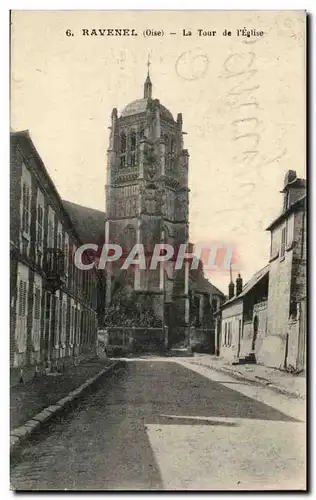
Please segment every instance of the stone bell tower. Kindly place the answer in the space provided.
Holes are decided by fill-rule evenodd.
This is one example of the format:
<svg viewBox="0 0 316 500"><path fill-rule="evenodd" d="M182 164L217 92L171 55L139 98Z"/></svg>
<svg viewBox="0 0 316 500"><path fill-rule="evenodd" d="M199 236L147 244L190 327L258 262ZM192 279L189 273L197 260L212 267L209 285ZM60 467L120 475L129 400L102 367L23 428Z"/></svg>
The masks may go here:
<svg viewBox="0 0 316 500"><path fill-rule="evenodd" d="M182 113L178 113L176 122L171 113L159 100L152 97L152 83L148 72L144 85L143 96L127 105L119 116L116 108L112 110L108 154L106 196L106 242L116 243L130 249L137 243L143 244L146 256L151 255L156 243L168 243L176 247L188 241L188 152L183 146ZM160 315L165 299L172 301L174 274L166 268L155 271L134 268L133 275L129 282L130 286L142 296L151 297L151 302L156 314ZM111 302L113 291L113 277L109 274L107 289L107 304Z"/></svg>

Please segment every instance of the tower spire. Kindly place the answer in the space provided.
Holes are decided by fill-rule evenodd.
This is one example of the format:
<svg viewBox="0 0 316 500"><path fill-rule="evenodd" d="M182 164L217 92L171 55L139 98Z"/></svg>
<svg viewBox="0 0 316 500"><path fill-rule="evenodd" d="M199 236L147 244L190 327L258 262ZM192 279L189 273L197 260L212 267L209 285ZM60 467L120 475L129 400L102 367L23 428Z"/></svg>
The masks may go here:
<svg viewBox="0 0 316 500"><path fill-rule="evenodd" d="M150 77L150 67L151 63L150 62L150 57L148 53L147 68L148 68L147 73L147 77L145 81L144 88L144 99L151 99L152 97L152 83Z"/></svg>

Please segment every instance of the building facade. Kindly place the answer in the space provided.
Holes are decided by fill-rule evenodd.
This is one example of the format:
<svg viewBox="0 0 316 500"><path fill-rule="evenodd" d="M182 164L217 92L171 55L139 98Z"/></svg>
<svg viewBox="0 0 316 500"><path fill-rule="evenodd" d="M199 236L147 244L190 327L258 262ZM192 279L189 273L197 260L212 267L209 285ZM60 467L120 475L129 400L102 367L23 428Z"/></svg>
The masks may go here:
<svg viewBox="0 0 316 500"><path fill-rule="evenodd" d="M10 274L11 278L10 291L11 324L10 351L11 383L15 383L21 379L26 380L42 370L60 369L65 365L85 357L91 357L95 353L97 337L97 283L95 270L81 272L74 264L74 252L82 244L75 228L55 187L27 131L11 133L10 184Z"/></svg>

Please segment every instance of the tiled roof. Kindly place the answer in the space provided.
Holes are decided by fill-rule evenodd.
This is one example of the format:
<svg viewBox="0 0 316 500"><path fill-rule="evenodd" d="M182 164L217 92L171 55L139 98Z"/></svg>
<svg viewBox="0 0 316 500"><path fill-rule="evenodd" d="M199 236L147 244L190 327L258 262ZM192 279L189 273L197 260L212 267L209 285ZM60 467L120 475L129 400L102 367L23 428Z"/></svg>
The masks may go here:
<svg viewBox="0 0 316 500"><path fill-rule="evenodd" d="M104 240L105 224L105 213L101 211L87 207L67 201L63 200L63 204L69 215L83 243L88 243L103 244Z"/></svg>
<svg viewBox="0 0 316 500"><path fill-rule="evenodd" d="M239 295L235 296L227 301L222 305L222 308L224 308L235 301L240 299L242 298L251 291L254 287L256 285L269 273L269 264L263 268L255 273L249 281L243 286L242 291Z"/></svg>

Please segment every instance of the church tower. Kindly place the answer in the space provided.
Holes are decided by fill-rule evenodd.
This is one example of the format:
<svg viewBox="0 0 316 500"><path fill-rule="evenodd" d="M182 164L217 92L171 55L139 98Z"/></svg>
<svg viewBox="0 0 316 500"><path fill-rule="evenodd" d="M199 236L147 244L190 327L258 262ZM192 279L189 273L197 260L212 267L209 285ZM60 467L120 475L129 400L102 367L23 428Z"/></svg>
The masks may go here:
<svg viewBox="0 0 316 500"><path fill-rule="evenodd" d="M156 243L168 243L177 248L188 241L188 152L183 145L182 114L178 113L176 122L171 113L159 100L154 98L148 63L148 73L144 85L143 96L127 105L119 116L116 108L112 110L108 154L106 196L106 242L120 244L124 248L130 249L137 243L143 244L146 256L151 254ZM161 316L166 298L171 302L174 291L172 270L156 271L134 269L132 278L128 281L134 291L146 301L149 296L156 315ZM109 305L113 297L113 277L109 272L106 301Z"/></svg>

